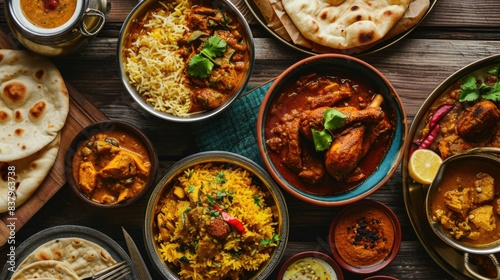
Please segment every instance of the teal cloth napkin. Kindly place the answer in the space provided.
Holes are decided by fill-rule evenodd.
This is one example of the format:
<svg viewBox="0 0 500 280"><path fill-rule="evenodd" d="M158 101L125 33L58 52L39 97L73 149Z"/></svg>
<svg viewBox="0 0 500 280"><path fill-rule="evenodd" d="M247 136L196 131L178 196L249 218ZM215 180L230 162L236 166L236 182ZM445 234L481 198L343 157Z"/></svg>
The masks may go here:
<svg viewBox="0 0 500 280"><path fill-rule="evenodd" d="M248 87L244 93L219 115L213 118L194 124L194 135L199 151L211 151L215 150L232 152L246 157L264 167L258 148L256 134L256 125L259 108L265 94L273 82L269 82L256 88L252 88Z"/></svg>

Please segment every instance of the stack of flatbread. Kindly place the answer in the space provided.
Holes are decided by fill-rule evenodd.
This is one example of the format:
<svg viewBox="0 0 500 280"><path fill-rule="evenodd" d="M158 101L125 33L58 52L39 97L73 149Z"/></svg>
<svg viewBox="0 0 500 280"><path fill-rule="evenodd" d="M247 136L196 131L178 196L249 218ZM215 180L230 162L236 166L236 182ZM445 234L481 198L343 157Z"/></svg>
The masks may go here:
<svg viewBox="0 0 500 280"><path fill-rule="evenodd" d="M60 145L60 132L64 125L69 111L69 95L61 74L52 62L46 58L35 55L27 51L0 49L0 212L6 212L11 206L18 207L28 199L43 181L54 164Z"/></svg>
<svg viewBox="0 0 500 280"><path fill-rule="evenodd" d="M95 273L116 263L112 256L101 246L91 241L75 237L70 237L52 240L43 244L37 248L24 259L13 274L10 280L39 279L58 279L77 280L92 276Z"/></svg>
<svg viewBox="0 0 500 280"><path fill-rule="evenodd" d="M423 17L429 8L430 0L317 0L313 1L305 0L253 0L267 22L268 27L273 30L284 39L294 44L318 53L334 53L355 54L363 52L380 43L396 36L414 27Z"/></svg>

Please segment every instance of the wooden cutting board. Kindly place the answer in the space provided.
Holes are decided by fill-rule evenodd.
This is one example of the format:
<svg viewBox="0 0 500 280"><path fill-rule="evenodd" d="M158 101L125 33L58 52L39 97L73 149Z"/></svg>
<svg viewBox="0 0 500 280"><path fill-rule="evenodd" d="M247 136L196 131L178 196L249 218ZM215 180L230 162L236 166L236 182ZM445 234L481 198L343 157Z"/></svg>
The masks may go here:
<svg viewBox="0 0 500 280"><path fill-rule="evenodd" d="M17 231L21 229L24 224L66 183L65 172L65 159L66 153L71 142L75 135L88 125L95 122L107 119L107 117L100 111L70 84L66 83L69 92L70 100L69 113L64 127L61 132L61 143L55 163L50 172L43 182L34 193L27 201L17 208L12 213L8 212L0 214L0 247L8 244L9 236L14 236ZM0 29L0 48L12 48L11 42L4 32Z"/></svg>

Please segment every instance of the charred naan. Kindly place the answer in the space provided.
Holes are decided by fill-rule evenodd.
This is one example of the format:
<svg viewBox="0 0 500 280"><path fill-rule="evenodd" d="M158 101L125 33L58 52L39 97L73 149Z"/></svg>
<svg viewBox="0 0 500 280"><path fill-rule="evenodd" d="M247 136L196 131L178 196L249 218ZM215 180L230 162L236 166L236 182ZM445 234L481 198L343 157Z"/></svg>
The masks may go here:
<svg viewBox="0 0 500 280"><path fill-rule="evenodd" d="M60 136L57 136L54 140L42 149L27 157L10 162L0 162L0 213L7 212L10 206L19 207L30 197L41 184L49 173L56 159L60 145Z"/></svg>
<svg viewBox="0 0 500 280"><path fill-rule="evenodd" d="M401 18L407 10L411 0L379 0L375 1L369 0L317 0L313 1L305 0L282 0L283 5L285 10L302 35L311 41L324 46L336 49L349 49L369 44L382 39Z"/></svg>
<svg viewBox="0 0 500 280"><path fill-rule="evenodd" d="M18 160L33 154L52 142L65 123L69 110L69 96L66 86L60 73L54 64L46 58L21 50L14 50L0 49L0 162L6 162Z"/></svg>

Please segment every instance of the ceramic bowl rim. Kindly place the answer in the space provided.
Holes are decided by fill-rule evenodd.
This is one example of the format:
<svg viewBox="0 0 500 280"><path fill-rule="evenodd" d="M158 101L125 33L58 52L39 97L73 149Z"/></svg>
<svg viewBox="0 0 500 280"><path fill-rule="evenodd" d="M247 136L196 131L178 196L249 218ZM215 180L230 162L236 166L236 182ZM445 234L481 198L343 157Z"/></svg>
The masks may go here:
<svg viewBox="0 0 500 280"><path fill-rule="evenodd" d="M177 275L171 271L165 263L159 256L153 237L153 232L151 229L153 225L152 213L160 198L164 191L175 177L188 167L203 163L214 162L230 162L251 171L253 175L257 176L266 187L272 195L277 207L279 215L282 219L281 224L280 242L272 254L270 261L260 274L251 279L265 280L271 274L278 265L285 252L288 241L290 223L286 201L280 189L264 169L250 159L235 153L224 151L206 151L189 155L173 164L162 176L156 184L150 196L145 212L145 217L143 225L143 235L147 253L155 269L166 279L179 279Z"/></svg>
<svg viewBox="0 0 500 280"><path fill-rule="evenodd" d="M237 99L243 94L252 74L255 62L255 45L253 35L249 25L243 15L235 5L229 0L220 0L217 5L224 5L238 20L248 37L249 57L249 64L247 73L241 83L241 88L236 92L223 104L215 109L188 117L181 117L155 110L152 105L144 101L142 97L138 94L136 90L129 82L128 76L125 72L123 60L125 60L124 49L124 44L129 33L129 30L134 20L137 16L142 15L152 5L161 0L152 0L150 1L139 1L126 18L119 32L117 47L117 61L120 78L127 94L132 97L137 104L145 111L154 116L168 121L180 123L192 123L209 119L219 114L224 111Z"/></svg>
<svg viewBox="0 0 500 280"><path fill-rule="evenodd" d="M129 123L117 120L104 120L102 121L95 122L81 129L75 136L71 142L65 157L65 176L67 181L75 195L88 204L100 208L110 209L126 207L132 204L138 200L148 192L155 182L159 166L156 150L152 142L141 130ZM113 130L114 129L122 129L134 135L144 146L148 152L150 159L151 166L150 175L143 189L133 198L128 200L123 203L113 204L104 204L91 201L80 189L77 185L72 172L72 161L78 147L91 136L96 133Z"/></svg>
<svg viewBox="0 0 500 280"><path fill-rule="evenodd" d="M257 123L257 140L260 155L265 165L267 170L277 183L290 194L299 199L308 203L319 206L340 206L352 203L363 199L381 188L393 175L402 161L405 144L407 140L408 126L406 111L402 101L396 90L387 78L381 72L371 65L360 59L346 55L338 54L321 54L306 58L297 62L288 68L281 74L276 79L265 94L259 109ZM327 60L336 64L340 61L347 64L353 63L362 68L366 69L366 73L370 73L384 86L387 91L385 94L389 95L389 101L394 109L397 117L395 130L391 145L384 158L377 168L370 176L351 191L337 195L331 196L319 196L313 195L299 189L291 184L275 169L274 165L268 155L268 150L264 142L264 123L269 109L269 105L275 96L274 92L286 81L286 77L293 75L312 65L324 63Z"/></svg>
<svg viewBox="0 0 500 280"><path fill-rule="evenodd" d="M402 240L402 231L400 222L393 210L389 207L381 202L370 199L365 199L346 206L340 210L333 220L330 225L328 239L329 245L334 259L343 269L358 274L368 274L377 272L391 264L399 252ZM334 238L335 227L340 219L352 209L361 206L365 206L378 208L378 209L383 211L392 221L394 228L394 244L388 257L380 262L366 267L356 267L351 265L344 261L338 253L336 249Z"/></svg>

